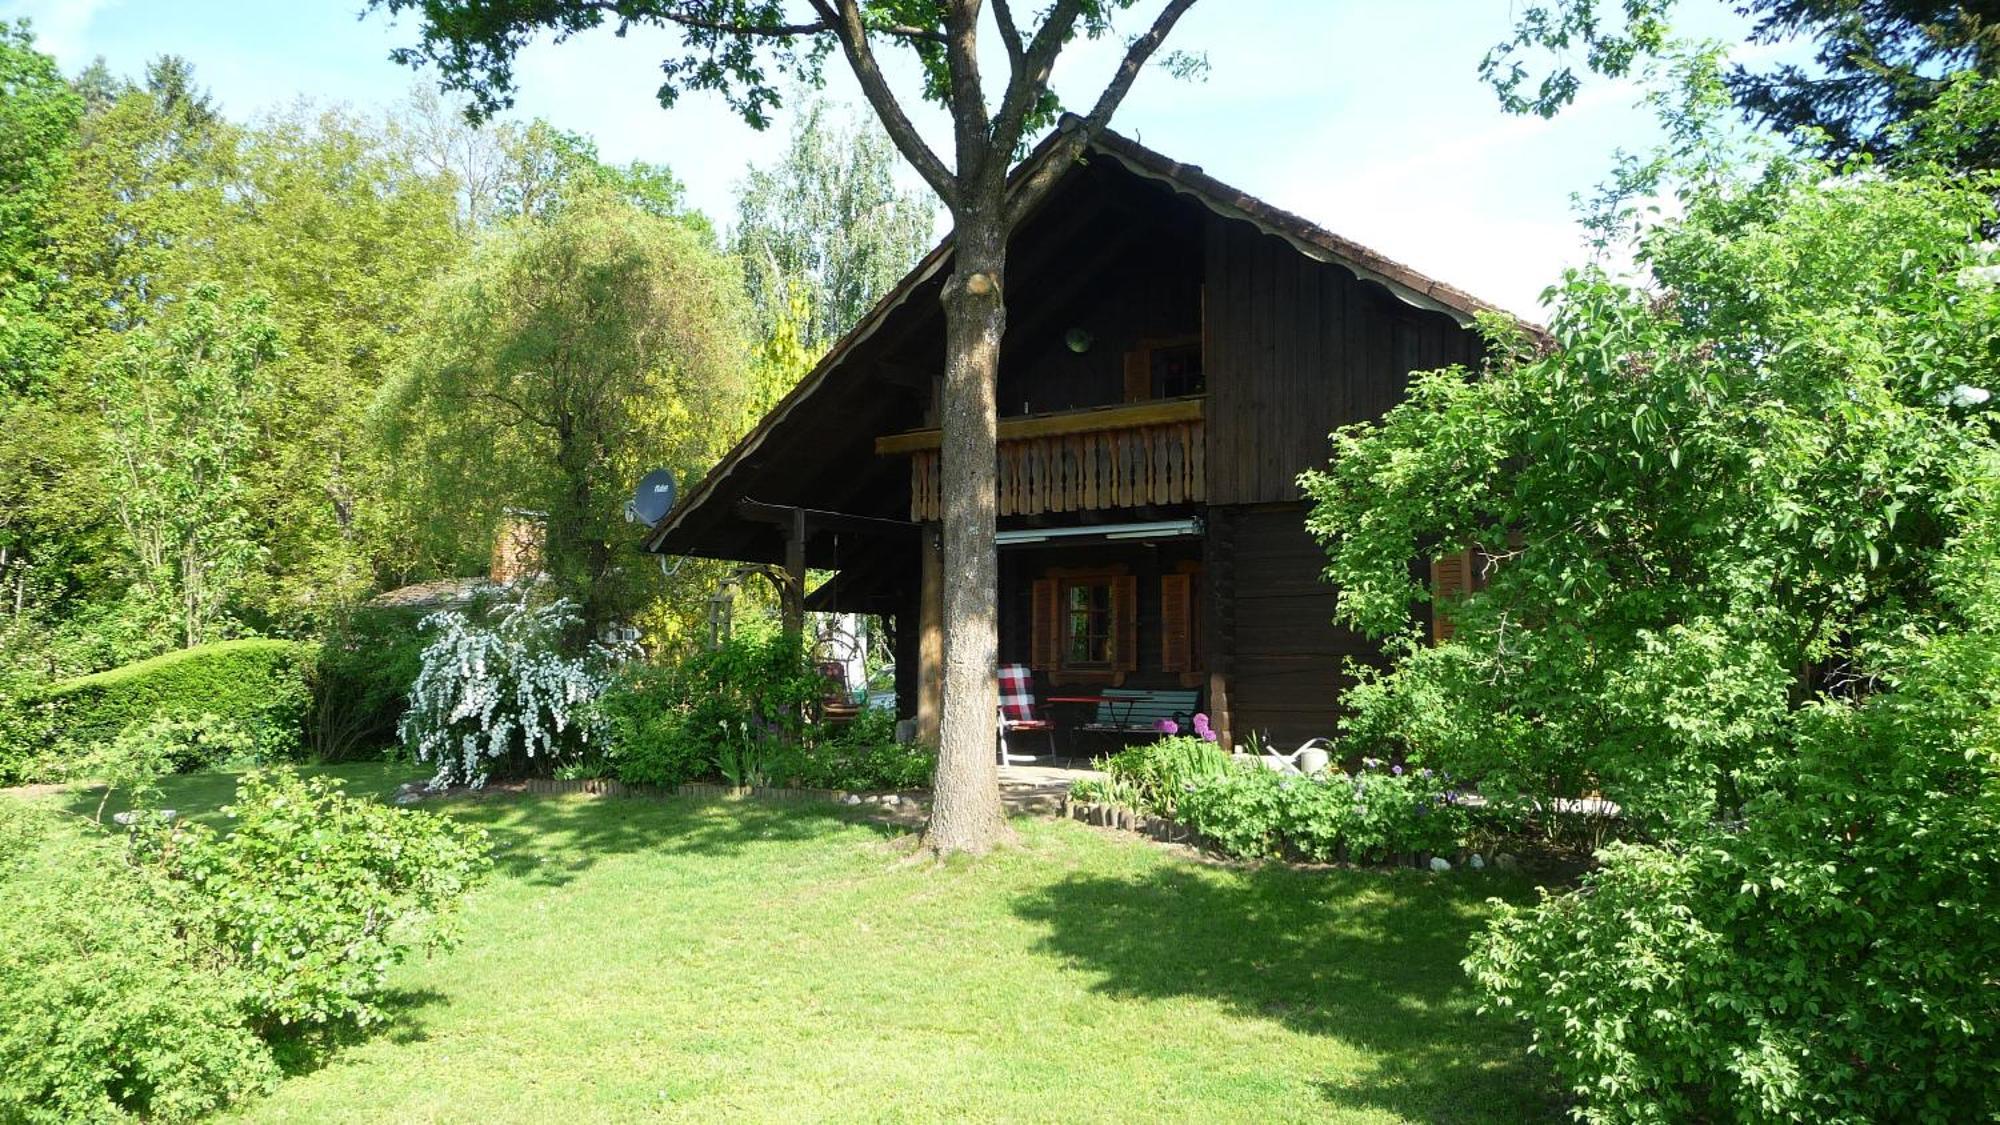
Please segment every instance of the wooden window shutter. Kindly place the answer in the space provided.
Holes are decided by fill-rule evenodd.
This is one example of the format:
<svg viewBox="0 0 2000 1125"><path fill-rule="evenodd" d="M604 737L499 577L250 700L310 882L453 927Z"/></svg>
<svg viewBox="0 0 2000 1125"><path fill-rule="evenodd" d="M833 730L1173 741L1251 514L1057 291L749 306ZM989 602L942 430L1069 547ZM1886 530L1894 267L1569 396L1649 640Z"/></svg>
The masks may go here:
<svg viewBox="0 0 2000 1125"><path fill-rule="evenodd" d="M1062 641L1062 626L1058 582L1052 578L1034 581L1032 589L1032 611L1030 657L1030 667L1037 671L1054 671L1058 667Z"/></svg>
<svg viewBox="0 0 2000 1125"><path fill-rule="evenodd" d="M1162 623L1161 670L1167 672L1186 672L1192 669L1192 636L1191 575L1181 573L1162 575L1161 580L1161 619Z"/></svg>
<svg viewBox="0 0 2000 1125"><path fill-rule="evenodd" d="M1120 575L1111 579L1111 606L1115 640L1111 663L1115 671L1122 672L1136 671L1138 664L1138 615L1137 578L1131 575Z"/></svg>
<svg viewBox="0 0 2000 1125"><path fill-rule="evenodd" d="M1126 402L1136 402L1150 399L1152 388L1151 349L1140 347L1126 353L1124 357L1124 397Z"/></svg>
<svg viewBox="0 0 2000 1125"><path fill-rule="evenodd" d="M1447 602L1470 591L1474 568L1474 550L1466 549L1442 556L1433 561L1431 570L1432 602L1432 633L1434 642L1442 642L1451 638L1454 628L1445 612Z"/></svg>

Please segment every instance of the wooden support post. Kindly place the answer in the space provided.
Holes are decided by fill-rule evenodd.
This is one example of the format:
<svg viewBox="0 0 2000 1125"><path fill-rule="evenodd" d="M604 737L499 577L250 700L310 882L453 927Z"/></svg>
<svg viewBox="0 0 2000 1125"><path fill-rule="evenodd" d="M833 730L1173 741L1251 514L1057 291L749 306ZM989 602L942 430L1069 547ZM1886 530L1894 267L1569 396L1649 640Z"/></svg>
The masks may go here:
<svg viewBox="0 0 2000 1125"><path fill-rule="evenodd" d="M805 554L807 536L806 515L805 510L794 508L786 531L785 556L786 578L782 609L783 628L789 633L798 634L803 633L806 571Z"/></svg>
<svg viewBox="0 0 2000 1125"><path fill-rule="evenodd" d="M916 738L921 744L936 745L941 737L943 678L943 565L936 524L925 524L920 542L921 569L919 618Z"/></svg>
<svg viewBox="0 0 2000 1125"><path fill-rule="evenodd" d="M1211 727L1217 734L1219 746L1227 752L1234 749L1233 733L1228 694L1228 677L1220 671L1209 674L1208 695L1208 711Z"/></svg>

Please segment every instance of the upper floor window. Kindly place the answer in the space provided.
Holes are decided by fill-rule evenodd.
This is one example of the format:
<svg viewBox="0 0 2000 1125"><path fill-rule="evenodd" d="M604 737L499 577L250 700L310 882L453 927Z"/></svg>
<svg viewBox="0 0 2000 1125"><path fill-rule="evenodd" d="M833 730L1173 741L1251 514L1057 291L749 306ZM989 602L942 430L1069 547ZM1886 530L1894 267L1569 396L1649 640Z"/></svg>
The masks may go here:
<svg viewBox="0 0 2000 1125"><path fill-rule="evenodd" d="M1201 339L1198 334L1182 337L1141 340L1125 357L1125 401L1130 402L1205 394Z"/></svg>

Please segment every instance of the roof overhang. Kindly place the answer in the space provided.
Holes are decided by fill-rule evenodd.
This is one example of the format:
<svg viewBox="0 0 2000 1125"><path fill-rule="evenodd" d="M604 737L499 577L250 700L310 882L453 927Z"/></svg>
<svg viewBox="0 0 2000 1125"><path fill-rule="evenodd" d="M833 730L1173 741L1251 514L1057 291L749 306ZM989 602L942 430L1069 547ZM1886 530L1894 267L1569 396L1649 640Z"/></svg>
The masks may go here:
<svg viewBox="0 0 2000 1125"><path fill-rule="evenodd" d="M1408 305L1446 315L1466 326L1479 314L1503 310L1206 175L1199 167L1178 162L1118 134L1104 130L1087 144L1084 157L1105 156L1136 177L1161 184L1224 217L1249 223L1260 231L1280 238L1304 256L1344 268L1360 279L1374 283ZM948 234L889 292L731 449L644 538L644 550L656 553L703 553L705 549L693 543L678 551L668 546L692 514L710 506L727 484L744 471L840 372L852 355L878 336L895 315L949 269L954 238ZM1057 142L1077 124L1070 116L1009 176L1015 190L1033 170L1060 150Z"/></svg>

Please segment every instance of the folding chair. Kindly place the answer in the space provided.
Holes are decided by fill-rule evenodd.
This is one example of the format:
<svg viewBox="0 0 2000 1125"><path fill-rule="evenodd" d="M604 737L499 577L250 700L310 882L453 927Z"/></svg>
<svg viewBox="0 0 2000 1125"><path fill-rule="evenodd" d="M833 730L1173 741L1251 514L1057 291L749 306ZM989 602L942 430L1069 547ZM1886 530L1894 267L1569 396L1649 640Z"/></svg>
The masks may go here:
<svg viewBox="0 0 2000 1125"><path fill-rule="evenodd" d="M1032 673L1027 666L1016 664L1001 665L998 670L999 698L998 737L1000 762L1005 766L1017 761L1036 761L1033 757L1010 754L1007 735L1014 732L1045 732L1048 738L1051 760L1055 755L1055 724L1036 715Z"/></svg>

